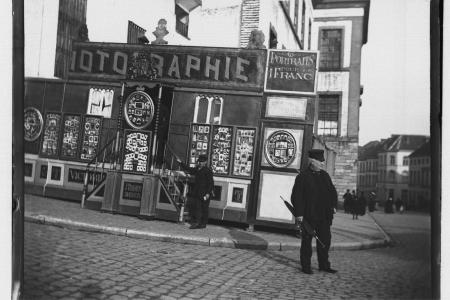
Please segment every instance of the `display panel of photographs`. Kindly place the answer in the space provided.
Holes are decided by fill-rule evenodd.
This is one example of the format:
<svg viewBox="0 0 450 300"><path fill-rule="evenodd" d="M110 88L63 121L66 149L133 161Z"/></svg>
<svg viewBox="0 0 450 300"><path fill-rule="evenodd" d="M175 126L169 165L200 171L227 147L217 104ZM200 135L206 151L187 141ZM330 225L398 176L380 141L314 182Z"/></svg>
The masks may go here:
<svg viewBox="0 0 450 300"><path fill-rule="evenodd" d="M238 127L237 126L235 136L235 145L233 159L233 164L232 175L247 178L252 177L253 173L254 163L254 157L256 133L256 128Z"/></svg>
<svg viewBox="0 0 450 300"><path fill-rule="evenodd" d="M81 132L81 115L77 114L63 114L62 129L61 150L60 157L61 159L74 160L79 160L79 152Z"/></svg>
<svg viewBox="0 0 450 300"><path fill-rule="evenodd" d="M45 115L44 131L41 139L40 154L41 157L53 158L57 158L59 153L60 139L61 121L61 117L62 119L61 113L53 112L46 112Z"/></svg>
<svg viewBox="0 0 450 300"><path fill-rule="evenodd" d="M192 123L190 130L190 140L188 158L189 159L188 164L191 167L195 167L198 159L199 155L203 154L208 156L209 149L209 145L211 133L211 125L205 124L196 123Z"/></svg>
<svg viewBox="0 0 450 300"><path fill-rule="evenodd" d="M148 168L149 162L151 158L151 147L152 133L151 131L133 130L125 130L125 137L123 153L123 158L122 171L129 173L140 174L144 174L148 173Z"/></svg>
<svg viewBox="0 0 450 300"><path fill-rule="evenodd" d="M214 174L219 175L228 175L230 172L230 166L232 150L233 134L233 127L229 126L213 125L212 130L210 162L211 160L211 168Z"/></svg>
<svg viewBox="0 0 450 300"><path fill-rule="evenodd" d="M96 156L100 142L102 126L103 117L87 115L85 115L83 125L83 135L80 152L80 159L83 161L91 161Z"/></svg>

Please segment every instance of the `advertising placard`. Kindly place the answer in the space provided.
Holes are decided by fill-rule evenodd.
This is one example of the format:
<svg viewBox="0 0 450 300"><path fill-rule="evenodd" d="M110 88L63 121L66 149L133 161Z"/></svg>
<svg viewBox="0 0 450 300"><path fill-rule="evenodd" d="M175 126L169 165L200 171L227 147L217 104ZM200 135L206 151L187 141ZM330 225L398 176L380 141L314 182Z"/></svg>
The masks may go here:
<svg viewBox="0 0 450 300"><path fill-rule="evenodd" d="M24 111L24 139L29 142L34 141L39 137L42 131L43 127L43 119L41 114L38 109L37 109L33 107L27 107Z"/></svg>
<svg viewBox="0 0 450 300"><path fill-rule="evenodd" d="M248 177L252 177L254 154L254 150L256 133L256 129L252 128L238 128L236 129L235 146L233 160L233 168L232 175L237 176Z"/></svg>
<svg viewBox="0 0 450 300"><path fill-rule="evenodd" d="M208 156L209 151L209 147L211 132L211 126L207 124L192 123L190 131L190 142L188 152L189 150L188 156L189 160L188 165L191 167L195 167L198 159L199 155L203 154Z"/></svg>
<svg viewBox="0 0 450 300"><path fill-rule="evenodd" d="M83 136L82 145L81 143L80 159L86 161L90 161L96 156L100 142L102 123L102 117L92 116L86 115L84 119Z"/></svg>
<svg viewBox="0 0 450 300"><path fill-rule="evenodd" d="M316 93L318 60L319 52L315 51L301 51L283 50L269 49L268 54L264 87L265 92L297 94L312 95Z"/></svg>
<svg viewBox="0 0 450 300"><path fill-rule="evenodd" d="M151 141L152 133L151 131L129 130L125 130L125 140L123 154L123 159L122 170L129 173L133 173L144 174L148 173L148 168L149 162L151 158Z"/></svg>
<svg viewBox="0 0 450 300"><path fill-rule="evenodd" d="M231 151L233 136L233 127L229 126L219 126L215 125L213 128L212 138L211 157L211 168L214 174L223 175L229 175L229 170L231 158Z"/></svg>
<svg viewBox="0 0 450 300"><path fill-rule="evenodd" d="M41 146L40 151L40 155L43 157L57 157L59 152L59 142L60 138L59 138L61 123L61 113L46 112L44 131L42 138Z"/></svg>
<svg viewBox="0 0 450 300"><path fill-rule="evenodd" d="M65 114L63 117L63 131L61 151L61 156L60 154L61 159L78 159L78 153L80 138L80 134L81 116L79 115Z"/></svg>

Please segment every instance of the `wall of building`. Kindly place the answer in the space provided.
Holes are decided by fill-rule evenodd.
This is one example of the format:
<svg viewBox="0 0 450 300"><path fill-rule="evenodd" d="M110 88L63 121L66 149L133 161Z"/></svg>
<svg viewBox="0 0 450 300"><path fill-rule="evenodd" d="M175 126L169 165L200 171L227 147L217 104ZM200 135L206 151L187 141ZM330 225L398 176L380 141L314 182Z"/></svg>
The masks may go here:
<svg viewBox="0 0 450 300"><path fill-rule="evenodd" d="M58 21L58 10L59 0L34 0L32 1L24 1L24 41L25 45L24 52L24 58L25 76L50 78L54 78L55 59Z"/></svg>

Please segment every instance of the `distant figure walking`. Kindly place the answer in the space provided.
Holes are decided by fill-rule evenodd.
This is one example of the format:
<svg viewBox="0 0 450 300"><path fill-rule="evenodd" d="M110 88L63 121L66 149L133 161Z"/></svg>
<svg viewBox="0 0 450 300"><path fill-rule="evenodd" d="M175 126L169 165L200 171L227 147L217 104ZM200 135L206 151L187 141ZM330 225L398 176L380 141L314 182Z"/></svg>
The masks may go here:
<svg viewBox="0 0 450 300"><path fill-rule="evenodd" d="M365 215L366 211L366 204L367 206L365 195L364 197L364 192L360 192L360 195L358 201L359 208L358 210L358 214L361 216Z"/></svg>
<svg viewBox="0 0 450 300"><path fill-rule="evenodd" d="M373 212L375 209L376 202L376 198L375 198L376 196L374 192L372 192L369 194L369 198L368 207L369 212Z"/></svg>
<svg viewBox="0 0 450 300"><path fill-rule="evenodd" d="M384 209L385 213L393 213L393 206L394 204L392 198L393 197L389 197L387 201L385 203L385 207Z"/></svg>
<svg viewBox="0 0 450 300"><path fill-rule="evenodd" d="M350 209L352 214L352 218L354 219L358 219L359 202L355 190L353 190L351 196L351 204Z"/></svg>
<svg viewBox="0 0 450 300"><path fill-rule="evenodd" d="M344 201L344 211L345 213L349 213L350 212L350 208L352 199L352 195L350 193L350 189L347 189L345 194L343 195Z"/></svg>
<svg viewBox="0 0 450 300"><path fill-rule="evenodd" d="M396 211L402 214L404 210L404 205L403 201L399 198L398 197L395 203Z"/></svg>

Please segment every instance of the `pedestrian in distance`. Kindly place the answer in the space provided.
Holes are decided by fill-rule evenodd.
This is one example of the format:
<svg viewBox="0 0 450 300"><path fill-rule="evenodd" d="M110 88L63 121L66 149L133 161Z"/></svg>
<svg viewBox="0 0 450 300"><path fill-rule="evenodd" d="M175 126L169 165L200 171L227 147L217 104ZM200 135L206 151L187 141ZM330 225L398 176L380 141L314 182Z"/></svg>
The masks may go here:
<svg viewBox="0 0 450 300"><path fill-rule="evenodd" d="M337 271L331 268L328 254L331 242L331 234L330 227L332 224L333 216L336 212L337 204L337 192L328 173L324 169L324 151L319 149L313 149L309 151L309 163L308 167L297 175L292 191L291 198L291 202L294 208L294 212L297 222L301 224L304 220L311 230L302 230L302 237L300 253L300 262L302 272L306 274L312 274L311 264L313 235L307 232L315 231L323 246L316 243L317 254L319 265L319 271L331 273L336 273Z"/></svg>
<svg viewBox="0 0 450 300"><path fill-rule="evenodd" d="M353 190L351 196L351 203L350 207L352 215L352 219L358 219L359 207L359 203L358 198L356 194L355 190Z"/></svg>
<svg viewBox="0 0 450 300"><path fill-rule="evenodd" d="M207 155L199 155L197 162L197 166L194 168L189 167L183 163L178 158L177 160L181 167L189 173L195 176L194 186L192 192L194 199L195 205L195 222L190 227L190 229L195 229L206 228L208 220L208 216L209 208L210 201L213 194L214 182L212 170L208 167L207 162Z"/></svg>
<svg viewBox="0 0 450 300"><path fill-rule="evenodd" d="M359 209L358 214L361 216L365 215L366 211L366 206L367 204L366 199L364 195L364 192L360 192L360 195L358 199Z"/></svg>
<svg viewBox="0 0 450 300"><path fill-rule="evenodd" d="M350 193L350 189L347 189L345 194L343 195L344 201L344 211L345 213L349 213L350 211L350 206L352 199L352 197Z"/></svg>
<svg viewBox="0 0 450 300"><path fill-rule="evenodd" d="M389 197L387 201L385 203L385 209L384 207L385 213L393 213L393 208L394 204L392 198L393 197Z"/></svg>
<svg viewBox="0 0 450 300"><path fill-rule="evenodd" d="M403 213L404 209L404 205L403 201L399 198L398 197L395 203L396 211L400 213Z"/></svg>
<svg viewBox="0 0 450 300"><path fill-rule="evenodd" d="M373 212L375 209L376 200L375 197L376 196L374 192L372 192L369 194L369 198L368 207L369 212Z"/></svg>

